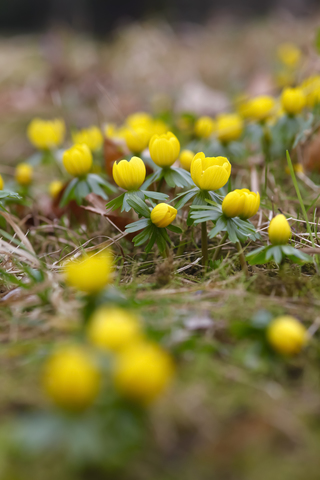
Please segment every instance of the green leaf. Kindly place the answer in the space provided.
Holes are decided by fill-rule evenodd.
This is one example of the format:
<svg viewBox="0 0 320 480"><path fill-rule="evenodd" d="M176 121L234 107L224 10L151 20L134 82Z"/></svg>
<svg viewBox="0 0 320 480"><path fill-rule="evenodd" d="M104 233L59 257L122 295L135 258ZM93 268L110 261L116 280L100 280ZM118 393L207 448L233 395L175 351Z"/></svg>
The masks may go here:
<svg viewBox="0 0 320 480"><path fill-rule="evenodd" d="M266 263L266 253L269 247L265 247L263 246L249 253L246 257L247 262L251 265L264 264Z"/></svg>
<svg viewBox="0 0 320 480"><path fill-rule="evenodd" d="M65 190L62 198L60 202L60 208L62 208L68 204L74 197L74 190L79 180L78 178L73 178Z"/></svg>
<svg viewBox="0 0 320 480"><path fill-rule="evenodd" d="M232 221L229 221L232 219L228 219L227 222L227 229L229 240L233 243L237 243L239 240L237 233L236 227Z"/></svg>
<svg viewBox="0 0 320 480"><path fill-rule="evenodd" d="M129 224L125 227L126 232L131 233L145 228L149 225L150 225L151 220L149 219L144 218Z"/></svg>
<svg viewBox="0 0 320 480"><path fill-rule="evenodd" d="M136 236L134 237L133 241L135 246L139 246L146 242L150 237L152 234L154 226L153 225L149 225L140 233Z"/></svg>
<svg viewBox="0 0 320 480"><path fill-rule="evenodd" d="M209 233L209 238L213 238L219 233L222 231L225 231L227 226L227 222L224 216L221 216L217 221L215 226Z"/></svg>
<svg viewBox="0 0 320 480"><path fill-rule="evenodd" d="M168 199L168 195L160 192L156 192L140 190L147 198L151 198L152 199L165 201Z"/></svg>
<svg viewBox="0 0 320 480"><path fill-rule="evenodd" d="M162 252L166 250L167 243L160 231L156 237L156 242L160 252ZM158 231L160 230L159 228Z"/></svg>
<svg viewBox="0 0 320 480"><path fill-rule="evenodd" d="M135 195L131 194L129 198L128 197L126 198L127 202L138 214L148 218L150 217L150 211L147 205L144 200Z"/></svg>
<svg viewBox="0 0 320 480"><path fill-rule="evenodd" d="M145 249L145 252L148 254L151 250L154 245L155 242L158 234L158 230L156 226L155 228L154 228L149 241Z"/></svg>
<svg viewBox="0 0 320 480"><path fill-rule="evenodd" d="M19 199L23 198L17 193L9 190L0 190L0 200L3 200L7 198L14 199Z"/></svg>
<svg viewBox="0 0 320 480"><path fill-rule="evenodd" d="M105 205L107 210L112 209L110 210L115 210L121 207L123 203L123 200L125 195L124 193L119 196L113 199Z"/></svg>
<svg viewBox="0 0 320 480"><path fill-rule="evenodd" d="M94 180L94 182L99 184L100 185L104 186L105 189L109 194L118 192L117 191L117 188L106 180L100 176L96 174L88 174L87 179L87 180L92 179Z"/></svg>
<svg viewBox="0 0 320 480"><path fill-rule="evenodd" d="M178 210L184 206L187 202L197 194L198 188L194 189L192 189L186 192L184 192L177 196L176 198L180 198L179 199L175 205L175 208Z"/></svg>
<svg viewBox="0 0 320 480"><path fill-rule="evenodd" d="M295 248L288 245L285 245L280 247L284 255L288 256L291 261L298 263L312 262L313 261L312 257L305 253Z"/></svg>
<svg viewBox="0 0 320 480"><path fill-rule="evenodd" d="M180 227L172 225L168 225L166 228L171 231L175 233L180 234L182 233L182 229Z"/></svg>
<svg viewBox="0 0 320 480"><path fill-rule="evenodd" d="M141 188L142 190L146 190L153 182L157 182L158 181L162 178L163 174L163 170L162 169L158 169L157 171L147 177Z"/></svg>

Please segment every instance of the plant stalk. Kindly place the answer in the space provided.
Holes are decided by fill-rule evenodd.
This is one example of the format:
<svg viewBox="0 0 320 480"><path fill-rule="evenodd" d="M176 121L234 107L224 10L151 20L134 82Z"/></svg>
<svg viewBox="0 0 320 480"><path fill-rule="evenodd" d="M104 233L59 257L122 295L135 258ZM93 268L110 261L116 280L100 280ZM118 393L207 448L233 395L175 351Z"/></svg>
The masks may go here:
<svg viewBox="0 0 320 480"><path fill-rule="evenodd" d="M228 237L228 233L226 232L224 236L221 239L217 247L214 252L212 259L213 262L219 259L222 246L225 242Z"/></svg>
<svg viewBox="0 0 320 480"><path fill-rule="evenodd" d="M206 267L208 263L208 251L207 232L207 222L203 222L201 225L201 236L202 256L202 265Z"/></svg>
<svg viewBox="0 0 320 480"><path fill-rule="evenodd" d="M239 258L241 266L242 271L245 273L246 277L249 277L249 273L247 265L243 251L243 249L239 241L236 243L236 247L239 254Z"/></svg>

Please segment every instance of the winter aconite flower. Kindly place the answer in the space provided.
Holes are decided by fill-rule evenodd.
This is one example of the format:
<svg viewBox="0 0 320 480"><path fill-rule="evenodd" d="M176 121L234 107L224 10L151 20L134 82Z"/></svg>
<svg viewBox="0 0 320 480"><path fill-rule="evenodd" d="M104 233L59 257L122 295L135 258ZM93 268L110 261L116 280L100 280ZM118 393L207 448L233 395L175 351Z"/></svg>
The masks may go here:
<svg viewBox="0 0 320 480"><path fill-rule="evenodd" d="M274 245L283 245L287 244L291 236L291 229L289 224L286 218L283 214L279 214L271 220L268 231L269 238L270 242Z"/></svg>
<svg viewBox="0 0 320 480"><path fill-rule="evenodd" d="M287 88L283 90L281 97L281 104L283 109L286 113L290 115L294 115L298 114L302 111L306 104L306 97L303 89L299 88Z"/></svg>
<svg viewBox="0 0 320 480"><path fill-rule="evenodd" d="M49 121L44 120L36 118L29 124L27 132L28 137L31 143L38 149L43 150L55 148L59 146L63 141L65 134L65 125L63 120L57 119Z"/></svg>
<svg viewBox="0 0 320 480"><path fill-rule="evenodd" d="M293 355L299 353L302 348L307 342L307 333L305 328L298 320L291 316L280 316L272 321L268 327L267 332L267 339L272 348L283 355Z"/></svg>
<svg viewBox="0 0 320 480"><path fill-rule="evenodd" d="M72 139L75 144L86 144L92 152L99 150L102 146L103 140L103 136L99 128L95 126L91 126L91 127L77 131L72 133Z"/></svg>
<svg viewBox="0 0 320 480"><path fill-rule="evenodd" d="M231 174L231 165L227 158L219 156L220 157L205 157L204 153L201 152L196 154L192 161L190 171L192 179L197 186L202 190L218 190L226 184Z"/></svg>
<svg viewBox="0 0 320 480"><path fill-rule="evenodd" d="M306 97L306 103L308 107L312 107L320 102L320 76L316 75L308 78L304 80L301 86Z"/></svg>
<svg viewBox="0 0 320 480"><path fill-rule="evenodd" d="M72 411L82 411L92 404L98 393L100 382L100 375L93 359L85 349L79 346L65 346L56 351L48 360L44 368L43 379L44 388L46 392L59 407Z"/></svg>
<svg viewBox="0 0 320 480"><path fill-rule="evenodd" d="M134 128L130 128L126 129L124 135L125 140L128 148L132 153L139 154L147 147L149 142L150 136L147 130L141 127Z"/></svg>
<svg viewBox="0 0 320 480"><path fill-rule="evenodd" d="M156 345L147 343L139 343L125 350L116 358L114 379L118 391L128 398L143 404L147 404L153 401L165 390L173 376L174 370L173 364L170 356Z"/></svg>
<svg viewBox="0 0 320 480"><path fill-rule="evenodd" d="M89 148L86 144L77 144L72 147L64 152L63 157L63 164L68 173L76 177L80 177L86 175L91 170L93 160L91 152Z"/></svg>
<svg viewBox="0 0 320 480"><path fill-rule="evenodd" d="M149 147L150 155L152 159L155 164L162 168L170 167L177 159L179 155L180 151L180 144L176 136L173 133L169 132L162 135L153 135L150 140Z"/></svg>
<svg viewBox="0 0 320 480"><path fill-rule="evenodd" d="M200 138L207 138L211 136L213 132L215 127L215 123L211 118L207 116L203 116L198 119L195 124L194 131L196 136Z"/></svg>
<svg viewBox="0 0 320 480"><path fill-rule="evenodd" d="M273 97L265 95L251 99L247 102L246 107L246 116L252 119L257 121L261 121L265 120L271 116L275 108L275 101Z"/></svg>
<svg viewBox="0 0 320 480"><path fill-rule="evenodd" d="M122 350L135 342L140 341L142 334L139 323L136 317L130 313L120 308L102 307L96 310L91 318L87 331L87 336L90 342L97 347L104 350L117 351L115 352Z"/></svg>
<svg viewBox="0 0 320 480"><path fill-rule="evenodd" d="M151 212L151 216L150 216L152 223L156 225L157 227L162 228L166 227L172 223L176 217L177 213L177 210L173 207L165 203L161 203L156 206L156 208L155 206Z"/></svg>
<svg viewBox="0 0 320 480"><path fill-rule="evenodd" d="M15 170L15 179L19 185L23 186L27 186L28 185L32 182L33 176L33 167L30 165L26 163L21 163L19 164L18 164Z"/></svg>
<svg viewBox="0 0 320 480"><path fill-rule="evenodd" d="M243 129L243 122L241 118L238 114L221 114L217 119L217 134L218 138L222 143L226 143L237 140L241 136Z"/></svg>
<svg viewBox="0 0 320 480"><path fill-rule="evenodd" d="M2 176L0 174L0 190L3 190L4 188L4 181Z"/></svg>
<svg viewBox="0 0 320 480"><path fill-rule="evenodd" d="M191 163L195 155L193 151L186 149L181 151L179 159L180 163L183 168L184 169L190 172Z"/></svg>
<svg viewBox="0 0 320 480"><path fill-rule="evenodd" d="M49 186L49 191L50 195L53 199L57 198L63 187L63 182L58 180L54 180L56 181L52 181Z"/></svg>
<svg viewBox="0 0 320 480"><path fill-rule="evenodd" d="M260 203L260 197L259 193L254 193L247 189L237 189L232 192L228 193L224 199L222 205L222 210L225 215L230 218L239 217L244 220L249 218L255 215L259 209Z"/></svg>
<svg viewBox="0 0 320 480"><path fill-rule="evenodd" d="M139 157L133 156L130 161L122 160L118 163L114 161L113 168L113 177L116 184L120 187L124 189L129 191L138 190L143 183L145 179L146 173L146 168L144 162Z"/></svg>
<svg viewBox="0 0 320 480"><path fill-rule="evenodd" d="M286 67L293 68L297 66L301 59L301 50L295 45L291 43L284 43L278 46L277 55L279 59Z"/></svg>
<svg viewBox="0 0 320 480"><path fill-rule="evenodd" d="M83 255L78 259L69 261L65 264L64 269L65 280L67 284L75 288L80 291L92 294L96 293L103 289L107 284L111 283L113 270L112 265L112 256L107 250L102 252L88 255Z"/></svg>

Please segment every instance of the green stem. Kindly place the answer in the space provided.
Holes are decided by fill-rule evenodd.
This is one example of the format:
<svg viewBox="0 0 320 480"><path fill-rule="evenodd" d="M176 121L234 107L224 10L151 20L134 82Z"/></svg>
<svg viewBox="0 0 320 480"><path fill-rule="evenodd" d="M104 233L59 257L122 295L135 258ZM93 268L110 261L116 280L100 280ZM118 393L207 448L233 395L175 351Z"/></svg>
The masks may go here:
<svg viewBox="0 0 320 480"><path fill-rule="evenodd" d="M165 177L161 177L161 178L158 185L157 190L157 192L161 192L162 186L163 186L164 178Z"/></svg>
<svg viewBox="0 0 320 480"><path fill-rule="evenodd" d="M228 233L226 232L224 236L221 239L219 243L214 252L214 254L212 258L212 261L215 262L219 258L222 247L222 246L225 242L228 237Z"/></svg>
<svg viewBox="0 0 320 480"><path fill-rule="evenodd" d="M241 266L242 271L245 273L246 277L249 277L249 274L247 265L243 251L243 249L239 241L236 243L236 247L239 254L239 258Z"/></svg>
<svg viewBox="0 0 320 480"><path fill-rule="evenodd" d="M302 199L297 180L295 175L294 170L289 152L288 153L288 149L286 152L287 160L290 172L292 179L300 205L306 223L308 234L309 232L310 239L312 243L312 246L315 248L312 232L309 222L307 213Z"/></svg>
<svg viewBox="0 0 320 480"><path fill-rule="evenodd" d="M208 252L207 233L207 223L205 222L204 221L201 225L201 236L202 256L202 264L203 266L207 266L208 260Z"/></svg>

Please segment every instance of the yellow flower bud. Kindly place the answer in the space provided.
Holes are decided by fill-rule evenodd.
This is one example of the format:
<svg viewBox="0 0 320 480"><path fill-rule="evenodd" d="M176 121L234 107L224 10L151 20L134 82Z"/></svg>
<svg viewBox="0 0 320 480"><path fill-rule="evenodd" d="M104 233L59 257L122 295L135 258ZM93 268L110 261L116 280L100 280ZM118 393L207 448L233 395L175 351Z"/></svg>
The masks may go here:
<svg viewBox="0 0 320 480"><path fill-rule="evenodd" d="M303 90L300 88L287 88L283 90L281 97L281 103L283 110L287 113L291 115L295 115L300 113L306 105L306 97Z"/></svg>
<svg viewBox="0 0 320 480"><path fill-rule="evenodd" d="M279 59L282 63L288 67L293 68L297 66L301 59L301 50L295 45L291 43L284 43L278 46L277 55Z"/></svg>
<svg viewBox="0 0 320 480"><path fill-rule="evenodd" d="M115 161L113 165L113 177L116 184L120 187L124 189L129 191L138 190L144 181L146 174L146 168L144 162L139 157L133 156L130 161L122 160L118 163Z"/></svg>
<svg viewBox="0 0 320 480"><path fill-rule="evenodd" d="M162 228L166 227L172 223L176 217L177 213L177 210L173 207L165 203L160 203L156 207L155 206L151 212L151 219L152 223L156 225L157 227Z"/></svg>
<svg viewBox="0 0 320 480"><path fill-rule="evenodd" d="M80 177L85 175L91 170L93 160L91 152L89 148L86 144L77 144L72 147L64 152L63 157L63 162L64 166L68 173L76 177Z"/></svg>
<svg viewBox="0 0 320 480"><path fill-rule="evenodd" d="M241 118L238 114L221 114L217 119L217 135L219 140L224 143L237 140L241 136L243 129L243 122Z"/></svg>
<svg viewBox="0 0 320 480"><path fill-rule="evenodd" d="M56 119L51 121L46 121L41 119L35 118L29 125L27 130L27 134L30 141L36 148L41 149L50 149L55 148L60 145L63 141L65 134L65 125L63 120Z"/></svg>
<svg viewBox="0 0 320 480"><path fill-rule="evenodd" d="M220 157L205 157L204 153L201 152L196 154L192 161L190 171L192 179L199 188L203 190L218 190L226 184L231 174L231 165L227 158L219 156Z"/></svg>
<svg viewBox="0 0 320 480"><path fill-rule="evenodd" d="M46 392L58 406L71 411L82 411L92 404L98 393L100 382L100 376L98 370L94 361L87 351L79 346L65 346L56 351L48 360L44 368L43 377L43 384Z"/></svg>
<svg viewBox="0 0 320 480"><path fill-rule="evenodd" d="M291 229L289 224L286 218L283 214L279 214L271 220L268 230L269 240L274 245L283 245L287 244L291 236Z"/></svg>
<svg viewBox="0 0 320 480"><path fill-rule="evenodd" d="M275 108L275 102L274 98L270 96L265 95L254 98L247 103L247 117L257 121L261 121L266 119L271 116Z"/></svg>
<svg viewBox="0 0 320 480"><path fill-rule="evenodd" d="M179 155L180 149L180 144L176 136L170 132L162 135L153 135L150 140L149 147L150 155L155 164L162 168L169 167L176 161Z"/></svg>
<svg viewBox="0 0 320 480"><path fill-rule="evenodd" d="M140 127L148 127L153 121L152 116L145 112L136 112L136 113L129 115L126 119L126 124L134 129Z"/></svg>
<svg viewBox="0 0 320 480"><path fill-rule="evenodd" d="M91 126L91 127L77 131L72 133L72 139L75 144L86 144L92 152L99 150L101 148L103 141L103 136L99 128L95 126Z"/></svg>
<svg viewBox="0 0 320 480"><path fill-rule="evenodd" d="M131 152L139 154L147 147L150 138L150 134L148 132L145 128L138 127L134 129L129 127L125 132L124 137L128 148Z"/></svg>
<svg viewBox="0 0 320 480"><path fill-rule="evenodd" d="M112 274L113 270L112 265L112 256L107 250L102 252L88 255L84 255L75 260L68 261L64 266L64 270L65 280L67 284L83 292L91 294L97 293L112 281Z"/></svg>
<svg viewBox="0 0 320 480"><path fill-rule="evenodd" d="M306 102L307 106L312 107L320 102L320 77L319 75L317 76L313 76L306 79L301 85L306 97Z"/></svg>
<svg viewBox="0 0 320 480"><path fill-rule="evenodd" d="M194 131L195 131L195 135L200 138L206 138L210 137L213 132L215 127L215 123L211 118L207 116L203 116L198 119L195 124Z"/></svg>
<svg viewBox="0 0 320 480"><path fill-rule="evenodd" d="M3 190L4 188L4 181L2 176L0 174L0 190Z"/></svg>
<svg viewBox="0 0 320 480"><path fill-rule="evenodd" d="M54 181L52 181L49 186L49 191L50 195L53 199L57 198L64 185L62 181L56 180Z"/></svg>
<svg viewBox="0 0 320 480"><path fill-rule="evenodd" d="M260 203L260 197L259 193L254 193L247 189L238 189L234 191L227 194L223 201L222 206L222 210L225 215L230 218L239 217L244 220L249 218L255 215L259 209Z"/></svg>
<svg viewBox="0 0 320 480"><path fill-rule="evenodd" d="M148 404L157 398L165 389L168 385L173 375L174 369L172 361L168 354L155 345L147 343L140 343L125 350L116 358L114 379L116 387L124 396L143 404Z"/></svg>
<svg viewBox="0 0 320 480"><path fill-rule="evenodd" d="M97 347L104 350L119 351L127 347L135 342L140 341L142 334L137 318L135 316L120 308L102 307L96 310L91 318L87 331L87 336L90 342Z"/></svg>
<svg viewBox="0 0 320 480"><path fill-rule="evenodd" d="M302 348L307 342L307 333L305 327L297 320L291 316L280 316L271 322L267 330L267 339L272 348L283 355L293 355L299 353Z"/></svg>
<svg viewBox="0 0 320 480"><path fill-rule="evenodd" d="M191 163L193 159L195 154L190 150L186 149L181 151L179 159L181 166L186 170L190 172Z"/></svg>
<svg viewBox="0 0 320 480"><path fill-rule="evenodd" d="M27 186L28 185L32 182L33 176L33 167L30 165L26 163L21 163L19 164L18 164L15 170L15 179L19 185L23 186Z"/></svg>

